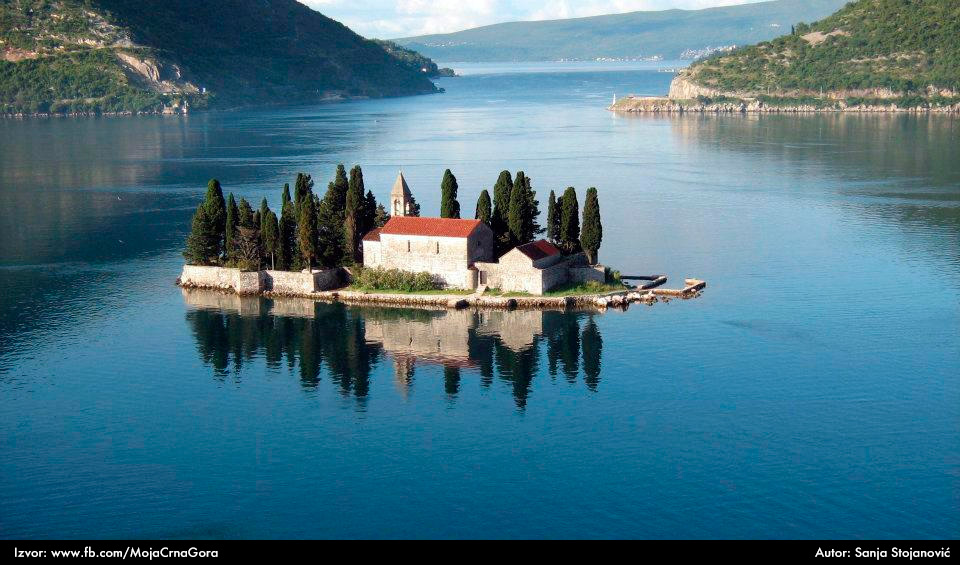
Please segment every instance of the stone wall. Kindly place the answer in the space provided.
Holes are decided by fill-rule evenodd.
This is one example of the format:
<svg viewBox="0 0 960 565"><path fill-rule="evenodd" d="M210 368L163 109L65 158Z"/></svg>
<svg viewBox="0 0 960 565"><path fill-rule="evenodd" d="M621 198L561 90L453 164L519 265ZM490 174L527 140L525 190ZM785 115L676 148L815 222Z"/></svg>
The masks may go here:
<svg viewBox="0 0 960 565"><path fill-rule="evenodd" d="M572 267L568 269L568 281L572 283L583 283L591 281L602 283L606 281L605 271L604 266L582 266Z"/></svg>
<svg viewBox="0 0 960 565"><path fill-rule="evenodd" d="M265 292L272 292L277 294L296 295L309 294L318 291L334 289L342 286L343 277L339 268L318 270L311 273L299 272L274 271L245 272L238 269L218 267L185 265L178 282L184 288L201 288L231 291L241 295L259 294Z"/></svg>

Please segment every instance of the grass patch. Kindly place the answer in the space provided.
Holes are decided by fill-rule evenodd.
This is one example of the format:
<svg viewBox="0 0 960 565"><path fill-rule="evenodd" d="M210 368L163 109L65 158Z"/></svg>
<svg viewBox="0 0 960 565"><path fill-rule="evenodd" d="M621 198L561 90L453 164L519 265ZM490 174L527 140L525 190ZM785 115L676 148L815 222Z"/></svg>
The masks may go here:
<svg viewBox="0 0 960 565"><path fill-rule="evenodd" d="M381 288L373 289L353 284L345 288L349 291L362 292L376 294L422 295L469 295L474 293L474 290L454 289L440 289L418 290L410 290L399 288Z"/></svg>
<svg viewBox="0 0 960 565"><path fill-rule="evenodd" d="M629 290L626 286L621 283L602 283L595 281L590 281L582 283L574 283L558 287L544 294L544 296L553 297L573 296L597 294L601 294Z"/></svg>

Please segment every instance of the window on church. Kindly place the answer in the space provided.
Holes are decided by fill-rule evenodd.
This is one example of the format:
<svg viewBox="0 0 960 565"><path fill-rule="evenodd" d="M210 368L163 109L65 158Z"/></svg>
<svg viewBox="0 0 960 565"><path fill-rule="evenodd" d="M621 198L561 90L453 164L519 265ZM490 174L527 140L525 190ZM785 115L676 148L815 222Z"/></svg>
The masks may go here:
<svg viewBox="0 0 960 565"><path fill-rule="evenodd" d="M439 254L439 242L438 242L434 245L436 245L436 253Z"/></svg>
<svg viewBox="0 0 960 565"><path fill-rule="evenodd" d="M411 243L408 239L407 244L407 252L411 252Z"/></svg>

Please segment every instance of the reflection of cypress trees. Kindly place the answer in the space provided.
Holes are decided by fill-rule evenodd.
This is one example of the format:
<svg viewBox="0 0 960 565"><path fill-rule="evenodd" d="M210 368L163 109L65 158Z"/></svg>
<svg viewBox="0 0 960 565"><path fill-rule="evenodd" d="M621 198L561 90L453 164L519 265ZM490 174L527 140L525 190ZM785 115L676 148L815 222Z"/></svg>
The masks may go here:
<svg viewBox="0 0 960 565"><path fill-rule="evenodd" d="M487 388L492 384L494 375L494 344L495 340L492 336L480 335L474 330L470 330L468 344L469 358L477 364L480 372L480 378L481 386ZM472 322L475 328L479 322L479 314L475 314Z"/></svg>
<svg viewBox="0 0 960 565"><path fill-rule="evenodd" d="M576 381L579 367L580 343L580 330L578 320L578 315L569 313L549 312L544 315L544 328L547 335L548 350L547 355L551 375L555 375L559 365L568 381L572 383Z"/></svg>
<svg viewBox="0 0 960 565"><path fill-rule="evenodd" d="M538 341L534 341L532 347L519 351L515 351L505 346L498 340L495 345L496 353L496 362L500 378L512 384L515 402L518 408L524 409L529 395L531 383L539 367L539 350Z"/></svg>
<svg viewBox="0 0 960 565"><path fill-rule="evenodd" d="M211 365L219 376L225 375L232 364L235 372L239 372L244 362L262 353L268 366L278 368L286 354L289 369L297 368L303 387L315 387L320 380L321 367L326 362L328 372L341 391L362 398L369 394L369 378L372 367L380 357L380 347L365 342L363 317L358 315L351 315L344 305L316 305L316 318L298 318L263 315L249 316L214 310L191 310L185 315L195 337L202 361Z"/></svg>
<svg viewBox="0 0 960 565"><path fill-rule="evenodd" d="M444 369L444 383L445 391L448 396L454 397L459 393L461 376L459 367L445 366Z"/></svg>
<svg viewBox="0 0 960 565"><path fill-rule="evenodd" d="M590 390L596 391L600 378L602 346L602 337L592 315L584 328L581 338L584 371L586 384Z"/></svg>

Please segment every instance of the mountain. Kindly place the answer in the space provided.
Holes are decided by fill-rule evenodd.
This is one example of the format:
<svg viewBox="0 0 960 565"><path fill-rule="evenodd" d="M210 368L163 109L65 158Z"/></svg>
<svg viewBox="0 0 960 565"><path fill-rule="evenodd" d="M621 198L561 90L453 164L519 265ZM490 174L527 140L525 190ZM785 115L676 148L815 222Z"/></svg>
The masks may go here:
<svg viewBox="0 0 960 565"><path fill-rule="evenodd" d="M301 102L336 97L382 97L436 92L437 88L421 70L387 52L381 45L355 34L345 26L293 0L1 0L0 5L0 107L1 113L68 112L147 112L208 106L226 107L252 104Z"/></svg>
<svg viewBox="0 0 960 565"><path fill-rule="evenodd" d="M809 25L798 25L791 34L696 63L678 75L671 87L670 97L675 99L710 98L753 98L819 104L875 104L879 101L894 101L901 106L923 104L933 101L940 105L960 102L960 0L859 0L850 3L832 15Z"/></svg>
<svg viewBox="0 0 960 565"><path fill-rule="evenodd" d="M669 59L679 58L683 55L691 58L712 48L753 43L775 37L797 22L814 20L828 15L844 5L847 0L777 0L768 2L698 10L646 11L561 20L502 23L453 33L395 39L397 43L440 61L546 61L566 59L589 60L601 58L639 58L659 55Z"/></svg>

